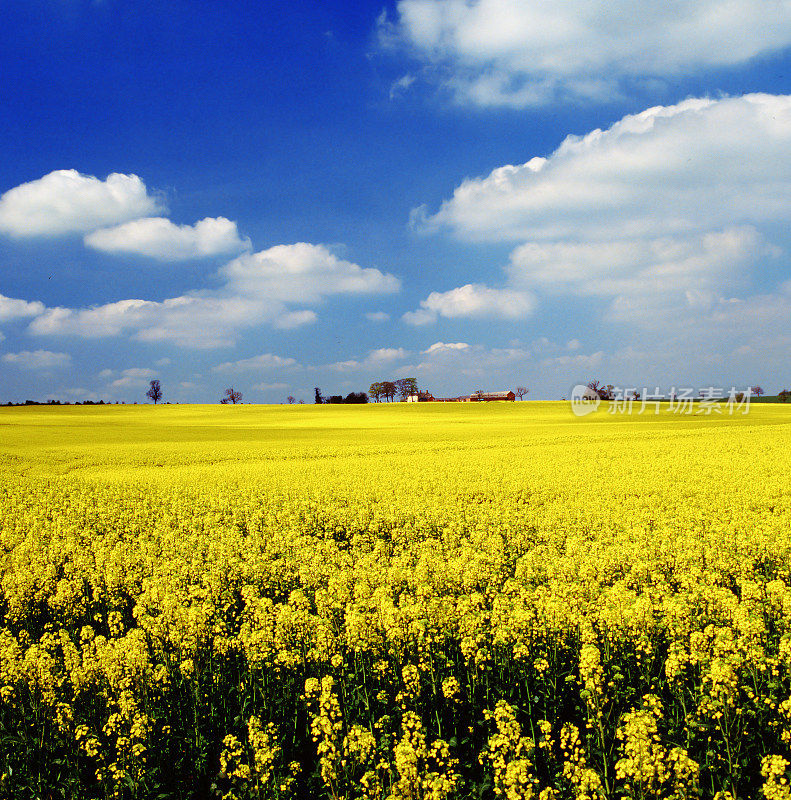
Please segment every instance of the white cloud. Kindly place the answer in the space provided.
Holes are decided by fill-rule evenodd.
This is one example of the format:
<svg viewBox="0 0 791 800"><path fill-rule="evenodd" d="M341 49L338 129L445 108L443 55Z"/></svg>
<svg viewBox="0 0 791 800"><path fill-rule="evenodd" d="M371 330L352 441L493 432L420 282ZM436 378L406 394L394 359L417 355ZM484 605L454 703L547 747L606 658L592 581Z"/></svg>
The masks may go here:
<svg viewBox="0 0 791 800"><path fill-rule="evenodd" d="M115 378L108 383L111 388L134 388L145 387L150 381L158 376L158 372L149 368L128 368L120 371L104 370L99 375L108 378Z"/></svg>
<svg viewBox="0 0 791 800"><path fill-rule="evenodd" d="M441 353L451 353L468 350L471 346L469 344L462 342L450 343L436 342L422 352L423 354L434 355Z"/></svg>
<svg viewBox="0 0 791 800"><path fill-rule="evenodd" d="M413 325L420 325L432 323L439 317L452 318L495 318L513 320L524 318L531 313L535 305L535 298L530 292L508 289L495 289L479 284L469 284L444 292L432 292L426 299L421 301L419 310L403 314L404 321Z"/></svg>
<svg viewBox="0 0 791 800"><path fill-rule="evenodd" d="M442 381L458 387L453 391L461 391L468 394L478 387L470 384L471 380L477 382L481 379L485 379L487 389L499 389L513 379L508 377L525 369L532 359L531 351L519 347L497 348L489 348L479 344L437 342L422 353L425 358L405 368L417 376L421 384L428 385L434 381Z"/></svg>
<svg viewBox="0 0 791 800"><path fill-rule="evenodd" d="M0 232L19 237L49 236L71 233L82 233L162 211L163 207L159 198L149 195L145 185L138 176L113 173L103 181L91 176L83 175L75 170L56 170L39 179L22 184L7 191L0 198Z"/></svg>
<svg viewBox="0 0 791 800"><path fill-rule="evenodd" d="M681 309L693 314L708 311L722 292L743 283L744 274L760 257L774 254L753 227L743 227L699 235L607 242L577 242L530 243L515 249L507 270L512 286L540 287L548 294L595 295L611 299L608 319L626 322L639 322L650 316L657 322L663 309L676 315Z"/></svg>
<svg viewBox="0 0 791 800"><path fill-rule="evenodd" d="M434 312L424 309L416 309L418 310L406 312L402 315L402 319L405 323L416 326L421 326L431 324L436 322L437 316Z"/></svg>
<svg viewBox="0 0 791 800"><path fill-rule="evenodd" d="M639 114L625 117L605 131L595 130L583 137L568 137L549 158L536 157L523 164L502 166L483 178L465 180L433 216L424 216L424 229L448 228L460 237L473 240L538 240L605 241L692 233L786 219L791 200L791 162L786 156L791 143L791 96L751 95L718 100L690 99L673 106L651 108Z"/></svg>
<svg viewBox="0 0 791 800"><path fill-rule="evenodd" d="M298 311L281 313L274 321L274 327L279 329L288 330L294 329L309 324L316 322L318 318L317 314L311 310L302 310Z"/></svg>
<svg viewBox="0 0 791 800"><path fill-rule="evenodd" d="M156 366L166 366L170 365L171 361L171 359L166 357L158 359L154 362Z"/></svg>
<svg viewBox="0 0 791 800"><path fill-rule="evenodd" d="M85 236L85 244L91 248L111 253L122 253L140 255L164 261L175 261L212 256L236 252L250 247L250 240L240 238L236 223L223 217L203 219L193 225L177 225L164 217L149 217L130 221L115 227L99 229Z"/></svg>
<svg viewBox="0 0 791 800"><path fill-rule="evenodd" d="M338 294L374 294L396 292L400 287L400 282L396 277L371 268L364 268L336 256L325 246L306 243L276 246L260 252L242 255L220 269L220 276L226 279L228 286L241 295L266 295L283 302L308 303L320 302L326 296Z"/></svg>
<svg viewBox="0 0 791 800"><path fill-rule="evenodd" d="M591 354L563 355L545 359L542 361L542 365L549 366L570 367L590 370L601 366L605 355L603 351L598 351Z"/></svg>
<svg viewBox="0 0 791 800"><path fill-rule="evenodd" d="M71 363L71 356L65 353L48 351L39 349L34 351L23 351L16 353L6 353L0 357L0 361L6 364L19 368L29 370L46 370L57 368L68 367Z"/></svg>
<svg viewBox="0 0 791 800"><path fill-rule="evenodd" d="M655 79L672 79L711 68L731 67L791 45L791 4L786 0L688 0L648 4L634 0L566 0L552 3L539 0L399 0L394 23L380 17L380 38L384 46L403 50L425 65L427 72L460 102L483 106L533 107L557 100L608 99L622 91Z"/></svg>
<svg viewBox="0 0 791 800"><path fill-rule="evenodd" d="M389 95L391 100L399 96L408 90L416 80L415 76L410 74L406 74L395 80L391 85Z"/></svg>
<svg viewBox="0 0 791 800"><path fill-rule="evenodd" d="M266 353L257 356L230 362L224 362L212 368L214 372L230 372L250 370L257 370L276 369L293 366L297 364L296 360L292 358L285 358L272 354Z"/></svg>
<svg viewBox="0 0 791 800"><path fill-rule="evenodd" d="M370 321L375 322L384 322L389 320L390 316L387 312L377 311L375 312L368 312L365 314L365 318Z"/></svg>
<svg viewBox="0 0 791 800"><path fill-rule="evenodd" d="M24 300L12 298L0 294L0 322L5 322L21 318L34 317L42 313L45 309L44 304L38 301L29 302Z"/></svg>
<svg viewBox="0 0 791 800"><path fill-rule="evenodd" d="M328 364L328 368L340 371L367 370L378 368L394 362L403 360L409 355L409 351L403 348L379 348L370 351L366 357L362 360L354 359Z"/></svg>
<svg viewBox="0 0 791 800"><path fill-rule="evenodd" d="M169 341L183 347L210 348L233 345L239 330L267 324L277 328L287 329L314 322L317 314L311 309L292 309L290 305L318 304L335 295L397 292L401 284L395 276L339 259L323 245L299 243L274 247L262 252L240 256L224 266L216 273L222 285L214 290L197 290L162 301L130 299L83 309L51 308L44 311L32 321L29 331L38 335L73 335L85 338L126 335L140 341Z"/></svg>
<svg viewBox="0 0 791 800"><path fill-rule="evenodd" d="M736 98L690 100L623 118L606 131L596 130L583 137L569 137L551 156L497 169L484 178L464 181L434 216L425 216L423 225L432 230L448 228L463 239L515 242L506 270L505 291L597 298L604 321L637 327L653 332L708 323L734 297L749 291L753 283L776 270L775 261L791 246L785 223L791 210L791 163L784 156L791 146L791 97L752 95ZM408 322L432 321L441 312L449 293L433 293Z"/></svg>
<svg viewBox="0 0 791 800"><path fill-rule="evenodd" d="M379 348L371 351L366 359L370 363L385 363L405 358L408 354L408 351L403 348Z"/></svg>

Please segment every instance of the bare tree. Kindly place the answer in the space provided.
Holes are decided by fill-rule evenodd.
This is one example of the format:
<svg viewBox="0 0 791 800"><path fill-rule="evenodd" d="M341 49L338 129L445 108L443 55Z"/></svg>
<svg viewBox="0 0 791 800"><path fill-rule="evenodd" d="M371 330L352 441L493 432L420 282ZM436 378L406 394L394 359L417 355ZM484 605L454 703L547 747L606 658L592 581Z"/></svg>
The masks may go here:
<svg viewBox="0 0 791 800"><path fill-rule="evenodd" d="M295 397L293 396L288 396L287 399L288 404L294 404L295 402Z"/></svg>
<svg viewBox="0 0 791 800"><path fill-rule="evenodd" d="M597 393L601 400L613 400L615 397L615 388L613 385L609 384L605 386L601 384L597 379L588 383L587 387Z"/></svg>
<svg viewBox="0 0 791 800"><path fill-rule="evenodd" d="M765 393L761 386L756 386L751 388L751 393L756 396L759 397Z"/></svg>
<svg viewBox="0 0 791 800"><path fill-rule="evenodd" d="M515 391L516 396L522 401L524 397L529 392L529 388L522 386L518 386Z"/></svg>
<svg viewBox="0 0 791 800"><path fill-rule="evenodd" d="M234 404L241 403L242 399L242 393L235 390L232 385L225 390L225 396L220 400L221 404Z"/></svg>
<svg viewBox="0 0 791 800"><path fill-rule="evenodd" d="M162 399L163 395L159 379L158 381L155 379L150 381L150 386L147 392L146 391L146 396L152 400L156 404Z"/></svg>

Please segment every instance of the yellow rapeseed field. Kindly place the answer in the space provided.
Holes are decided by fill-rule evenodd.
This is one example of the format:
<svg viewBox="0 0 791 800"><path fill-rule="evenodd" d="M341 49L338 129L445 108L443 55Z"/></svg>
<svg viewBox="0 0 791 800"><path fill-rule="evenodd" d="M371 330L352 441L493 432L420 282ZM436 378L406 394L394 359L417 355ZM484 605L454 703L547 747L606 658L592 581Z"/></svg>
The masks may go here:
<svg viewBox="0 0 791 800"><path fill-rule="evenodd" d="M747 415L595 414L580 420L562 403L511 404L300 406L33 407L0 409L0 796L4 798L378 798L382 800L634 798L791 799L791 407L755 404Z"/></svg>

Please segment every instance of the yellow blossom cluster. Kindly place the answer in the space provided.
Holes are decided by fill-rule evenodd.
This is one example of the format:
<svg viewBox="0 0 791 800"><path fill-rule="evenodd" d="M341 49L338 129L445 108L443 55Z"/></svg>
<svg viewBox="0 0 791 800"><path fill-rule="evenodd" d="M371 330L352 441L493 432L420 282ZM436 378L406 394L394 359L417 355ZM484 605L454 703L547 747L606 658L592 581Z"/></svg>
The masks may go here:
<svg viewBox="0 0 791 800"><path fill-rule="evenodd" d="M457 797L557 800L790 798L791 766L791 409L766 403L736 417L595 415L579 420L561 403L346 407L0 408L0 797L143 798L368 798L372 800L441 800Z"/></svg>

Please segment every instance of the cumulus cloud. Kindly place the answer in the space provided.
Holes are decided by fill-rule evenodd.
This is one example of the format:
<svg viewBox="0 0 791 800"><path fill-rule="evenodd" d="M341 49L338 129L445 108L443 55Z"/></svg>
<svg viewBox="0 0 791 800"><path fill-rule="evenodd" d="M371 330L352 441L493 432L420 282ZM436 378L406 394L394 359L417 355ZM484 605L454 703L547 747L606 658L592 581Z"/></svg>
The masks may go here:
<svg viewBox="0 0 791 800"><path fill-rule="evenodd" d="M108 228L102 228L86 235L84 241L87 246L104 252L140 255L164 261L177 261L233 253L250 247L250 240L240 238L236 223L222 217L202 219L193 225L178 225L163 217L146 217Z"/></svg>
<svg viewBox="0 0 791 800"><path fill-rule="evenodd" d="M0 198L0 232L17 237L51 236L70 233L82 233L163 211L163 205L160 199L149 194L144 183L138 176L113 173L103 180L71 170L56 170L39 179L22 184L7 191Z"/></svg>
<svg viewBox="0 0 791 800"><path fill-rule="evenodd" d="M531 292L508 289L491 288L481 284L468 284L445 292L432 292L426 299L421 301L419 310L405 313L402 319L409 324L416 325L429 324L436 321L439 316L454 319L463 318L495 318L513 320L524 318L534 310L535 299Z"/></svg>
<svg viewBox="0 0 791 800"><path fill-rule="evenodd" d="M387 312L377 311L375 312L368 312L365 314L365 318L370 321L375 322L384 322L389 320L390 316Z"/></svg>
<svg viewBox="0 0 791 800"><path fill-rule="evenodd" d="M372 369L404 359L409 355L409 351L403 348L378 348L370 351L366 357L362 359L352 359L333 363L328 365L329 368L339 371L347 371Z"/></svg>
<svg viewBox="0 0 791 800"><path fill-rule="evenodd" d="M68 353L54 352L38 349L40 350L30 351L26 350L15 353L7 353L0 356L0 361L6 364L19 368L27 370L46 370L57 368L68 367L71 363L71 357Z"/></svg>
<svg viewBox="0 0 791 800"><path fill-rule="evenodd" d="M380 348L372 350L369 354L367 360L372 363L385 363L404 358L408 355L408 351L401 347L397 348Z"/></svg>
<svg viewBox="0 0 791 800"><path fill-rule="evenodd" d="M280 245L255 253L242 255L220 269L219 274L234 291L242 295L267 295L283 302L309 303L318 302L326 296L338 294L374 294L397 292L401 283L396 277L372 268L364 268L336 256L325 246L306 243L297 243L290 245Z"/></svg>
<svg viewBox="0 0 791 800"><path fill-rule="evenodd" d="M464 181L434 215L424 215L423 226L429 230L448 229L460 238L492 242L509 241L516 245L507 264L505 292L601 298L604 320L659 331L668 326L703 325L771 268L791 243L784 226L791 207L791 165L783 155L791 145L791 96L749 95L718 100L694 99L628 116L607 129L568 139L547 158L536 157L520 165L499 167L486 177ZM415 323L433 321L452 300L467 296L461 289L432 295L406 320Z"/></svg>
<svg viewBox="0 0 791 800"><path fill-rule="evenodd" d="M478 344L437 342L421 353L425 357L408 367L424 383L439 379L456 384L460 375L464 380L484 377L499 384L505 382L505 376L527 367L533 356L528 349L519 347L491 348ZM463 385L460 389L468 394L475 388L468 385ZM488 389L503 388L492 384Z"/></svg>
<svg viewBox="0 0 791 800"><path fill-rule="evenodd" d="M260 355L235 361L224 362L213 367L213 371L220 372L229 372L244 371L263 370L281 368L293 366L297 364L296 360L292 358L285 358L272 354L266 353Z"/></svg>
<svg viewBox="0 0 791 800"><path fill-rule="evenodd" d="M99 376L109 380L109 386L112 388L130 388L143 387L149 384L152 379L157 377L158 372L149 368L134 368L134 367L118 371L106 369L99 373Z"/></svg>
<svg viewBox="0 0 791 800"><path fill-rule="evenodd" d="M563 355L544 359L542 362L545 366L570 367L577 369L591 370L601 366L605 355L603 351L598 351L591 354Z"/></svg>
<svg viewBox="0 0 791 800"><path fill-rule="evenodd" d="M304 243L277 246L257 253L242 255L224 266L217 273L221 286L214 290L201 289L161 301L129 299L83 309L57 307L46 309L30 323L29 332L39 335L72 335L88 338L124 335L146 342L168 341L184 347L211 348L233 345L240 330L265 324L286 329L315 322L317 316L312 309L291 308L292 305L319 304L331 296L347 294L373 294L397 291L401 284L395 276L370 268L364 268L337 257L324 246Z"/></svg>
<svg viewBox="0 0 791 800"><path fill-rule="evenodd" d="M44 303L36 301L30 302L20 299L11 298L0 294L0 322L3 322L30 317L34 317L42 313L45 309Z"/></svg>
<svg viewBox="0 0 791 800"><path fill-rule="evenodd" d="M304 325L311 324L317 321L318 317L314 311L308 309L284 313L279 315L274 322L274 327L285 330L295 329Z"/></svg>
<svg viewBox="0 0 791 800"><path fill-rule="evenodd" d="M549 3L538 0L399 0L393 21L380 17L379 36L385 48L396 48L410 54L459 102L482 106L532 107L560 100L591 99L601 101L652 79L672 79L712 68L731 67L791 45L791 4L786 0L768 3L763 0L677 0L671 3L646 4L637 0L571 0Z"/></svg>
<svg viewBox="0 0 791 800"><path fill-rule="evenodd" d="M471 346L467 343L461 342L452 343L436 342L423 351L423 354L434 355L441 353L450 353L468 350Z"/></svg>
<svg viewBox="0 0 791 800"><path fill-rule="evenodd" d="M461 238L476 240L607 240L689 233L785 219L791 202L791 163L785 156L791 144L791 97L759 94L718 100L690 99L672 106L650 108L639 114L627 116L606 130L595 130L582 137L568 137L549 158L535 157L522 164L499 167L488 176L464 181L434 215L425 215L421 226L426 230L449 229Z"/></svg>

